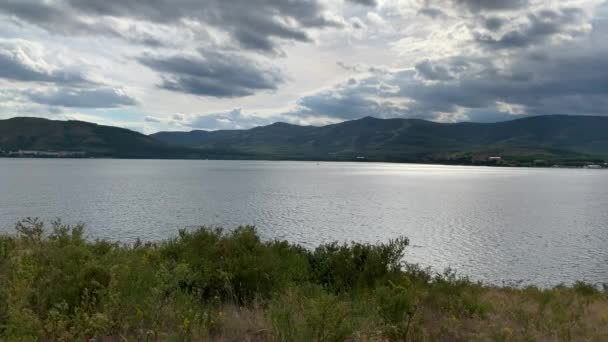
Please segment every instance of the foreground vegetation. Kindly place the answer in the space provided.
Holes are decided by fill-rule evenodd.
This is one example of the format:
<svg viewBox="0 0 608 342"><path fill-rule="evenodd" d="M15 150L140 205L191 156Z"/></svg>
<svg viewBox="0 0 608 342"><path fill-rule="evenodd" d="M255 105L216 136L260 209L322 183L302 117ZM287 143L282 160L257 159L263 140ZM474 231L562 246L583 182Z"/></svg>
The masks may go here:
<svg viewBox="0 0 608 342"><path fill-rule="evenodd" d="M0 341L54 340L165 341L215 340L230 341L470 341L568 341L573 340L608 341L608 292L585 284L549 289L526 288L522 289L487 287L456 276L451 270L439 275L401 262L408 241L404 238L377 245L357 244L326 244L312 251L281 241L262 242L252 227L242 227L232 232L203 228L189 232L181 230L177 237L160 243L137 243L130 245L84 239L83 225L69 226L55 221L46 233L43 224L33 218L16 224L16 235L0 236Z"/></svg>

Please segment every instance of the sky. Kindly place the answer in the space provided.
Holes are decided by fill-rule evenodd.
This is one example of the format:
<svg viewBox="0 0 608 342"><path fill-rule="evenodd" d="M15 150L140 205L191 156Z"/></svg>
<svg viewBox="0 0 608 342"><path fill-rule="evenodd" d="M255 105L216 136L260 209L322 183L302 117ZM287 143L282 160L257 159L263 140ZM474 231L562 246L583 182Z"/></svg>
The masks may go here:
<svg viewBox="0 0 608 342"><path fill-rule="evenodd" d="M323 125L370 116L382 118L417 118L442 122L493 122L545 114L608 115L608 0L183 0L0 0L0 119L21 116L33 116L61 120L80 120L123 127L149 134L158 131L245 129L279 121L303 125Z"/></svg>

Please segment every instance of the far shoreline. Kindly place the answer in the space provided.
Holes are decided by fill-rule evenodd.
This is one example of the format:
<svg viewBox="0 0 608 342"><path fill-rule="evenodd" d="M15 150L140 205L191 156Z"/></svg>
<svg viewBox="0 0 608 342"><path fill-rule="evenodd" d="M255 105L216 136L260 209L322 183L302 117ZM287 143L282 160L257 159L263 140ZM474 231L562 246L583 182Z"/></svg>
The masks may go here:
<svg viewBox="0 0 608 342"><path fill-rule="evenodd" d="M77 160L88 160L92 159L99 160L130 160L135 161L139 160L178 161L252 161L275 162L294 162L327 163L350 163L373 164L400 164L423 165L450 166L505 168L523 168L546 169L594 169L599 170L604 169L608 169L608 163L603 163L581 162L577 165L562 165L558 164L550 165L535 165L521 164L484 162L462 163L452 163L441 161L436 162L428 161L407 161L373 160L348 160L344 159L340 160L308 159L295 159L281 158L277 159L263 158L225 158L167 158L157 157L153 158L141 157L115 157L109 156L71 157L51 157L29 156L10 156L0 155L0 159L23 159L46 160L50 159Z"/></svg>

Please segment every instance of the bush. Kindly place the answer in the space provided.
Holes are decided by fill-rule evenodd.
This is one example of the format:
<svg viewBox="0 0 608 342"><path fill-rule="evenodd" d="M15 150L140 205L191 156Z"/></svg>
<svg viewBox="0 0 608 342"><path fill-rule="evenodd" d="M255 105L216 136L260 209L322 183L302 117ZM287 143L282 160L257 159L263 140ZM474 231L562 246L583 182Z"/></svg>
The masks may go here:
<svg viewBox="0 0 608 342"><path fill-rule="evenodd" d="M355 289L372 288L379 283L385 283L401 272L401 262L404 251L409 243L407 238L400 238L385 244L374 245L357 243L351 243L350 245L333 243L320 246L309 254L309 260L312 270L313 281L321 284L338 293Z"/></svg>
<svg viewBox="0 0 608 342"><path fill-rule="evenodd" d="M175 290L196 293L202 302L217 297L223 300L231 300L239 304L249 303L257 297L268 298L275 292L284 288L294 281L306 279L309 272L305 250L284 243L274 242L261 242L253 227L245 225L226 235L222 230L202 228L193 232L180 231L180 237L161 246L161 255L171 261L169 267L175 268L178 264L183 268L187 268L189 272L180 272L181 276Z"/></svg>
<svg viewBox="0 0 608 342"><path fill-rule="evenodd" d="M391 283L390 286L385 286L379 287L376 291L376 296L378 303L378 314L384 324L384 329L386 336L392 340L401 341L408 340L409 333L418 308L416 291L412 287L408 288L404 286L397 286Z"/></svg>
<svg viewBox="0 0 608 342"><path fill-rule="evenodd" d="M272 301L270 308L274 332L278 340L285 341L345 341L353 334L352 311L349 302L341 299L336 295L329 293L317 285L310 285L302 288L290 289Z"/></svg>
<svg viewBox="0 0 608 342"><path fill-rule="evenodd" d="M156 243L138 241L130 245L84 239L84 225L71 226L55 220L48 230L38 219L27 219L17 224L17 235L0 237L0 340L249 340L315 341L390 340L549 340L608 340L608 295L585 283L545 290L533 289L493 288L469 281L449 270L442 274L433 274L430 270L403 263L402 259L408 240L403 238L376 245L356 243L346 244L329 243L310 251L283 241L262 241L252 226L243 226L231 232L204 227L190 231L181 230L175 238Z"/></svg>

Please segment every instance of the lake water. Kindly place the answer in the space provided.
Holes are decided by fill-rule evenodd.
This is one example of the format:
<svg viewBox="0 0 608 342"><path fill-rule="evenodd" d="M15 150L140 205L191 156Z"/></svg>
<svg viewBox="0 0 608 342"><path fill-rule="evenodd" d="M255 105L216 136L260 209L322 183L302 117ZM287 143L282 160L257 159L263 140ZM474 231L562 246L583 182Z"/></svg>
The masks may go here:
<svg viewBox="0 0 608 342"><path fill-rule="evenodd" d="M243 224L255 224L264 238L286 239L309 247L332 240L383 241L402 235L409 237L412 245L407 251L407 261L429 266L438 271L450 267L474 279L496 284L520 282L543 286L582 280L594 283L608 282L608 170L499 168L396 164L237 161L83 160L37 159L0 159L0 231L12 232L15 221L28 216L36 216L48 221L57 217L68 223L85 222L89 237L126 241L162 239L176 234L178 228L200 225L220 225L230 228Z"/></svg>

